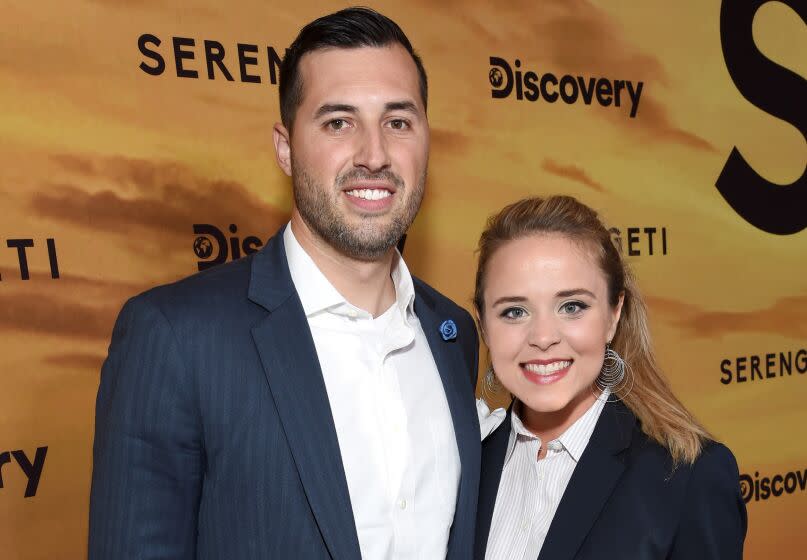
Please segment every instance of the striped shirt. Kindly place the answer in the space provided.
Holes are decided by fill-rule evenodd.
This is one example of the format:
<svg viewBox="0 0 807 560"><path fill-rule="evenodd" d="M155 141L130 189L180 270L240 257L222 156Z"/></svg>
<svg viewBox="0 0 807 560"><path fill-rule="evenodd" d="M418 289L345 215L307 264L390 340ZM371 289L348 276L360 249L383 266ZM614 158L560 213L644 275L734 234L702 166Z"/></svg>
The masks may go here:
<svg viewBox="0 0 807 560"><path fill-rule="evenodd" d="M538 460L537 456L542 444L539 438L526 429L516 412L519 403L513 406L511 432L491 524L485 560L535 560L539 555L551 523L567 485L578 462L590 439L608 396L606 391L594 403L585 414L556 439L547 443L547 451L544 459Z"/></svg>

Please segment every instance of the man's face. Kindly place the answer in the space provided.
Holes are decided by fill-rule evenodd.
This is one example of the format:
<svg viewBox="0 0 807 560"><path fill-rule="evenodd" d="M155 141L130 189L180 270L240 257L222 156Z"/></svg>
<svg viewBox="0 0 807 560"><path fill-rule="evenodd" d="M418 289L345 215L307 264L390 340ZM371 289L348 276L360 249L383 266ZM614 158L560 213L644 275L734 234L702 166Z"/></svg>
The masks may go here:
<svg viewBox="0 0 807 560"><path fill-rule="evenodd" d="M301 58L299 71L302 81L302 99L287 137L288 153L284 163L282 128L276 127L275 141L281 167L292 176L296 209L311 232L346 256L362 260L375 260L386 254L409 228L419 208L423 196L428 156L429 130L425 109L420 94L418 73L414 61L404 48L396 43L385 47L337 48L314 51Z"/></svg>

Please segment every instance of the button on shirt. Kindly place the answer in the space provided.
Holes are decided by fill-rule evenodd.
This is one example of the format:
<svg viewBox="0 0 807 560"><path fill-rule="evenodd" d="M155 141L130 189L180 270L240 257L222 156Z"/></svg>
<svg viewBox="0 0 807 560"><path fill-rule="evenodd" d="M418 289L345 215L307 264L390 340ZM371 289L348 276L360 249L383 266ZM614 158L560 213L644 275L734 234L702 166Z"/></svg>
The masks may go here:
<svg viewBox="0 0 807 560"><path fill-rule="evenodd" d="M320 271L287 225L284 240L289 268L311 330L327 391L338 440L362 556L366 560L386 559L397 560L444 558L454 514L460 476L460 462L450 413L441 380L422 328L414 311L414 283L403 260L396 251L391 276L395 287L396 302L377 318L347 302Z"/></svg>
<svg viewBox="0 0 807 560"><path fill-rule="evenodd" d="M567 485L578 462L589 441L609 393L605 391L585 413L560 436L546 444L547 452L543 460L536 459L542 444L540 439L525 428L517 413L519 402L514 406L511 415L511 432L493 514L486 552L485 560L535 560L539 555L551 523Z"/></svg>

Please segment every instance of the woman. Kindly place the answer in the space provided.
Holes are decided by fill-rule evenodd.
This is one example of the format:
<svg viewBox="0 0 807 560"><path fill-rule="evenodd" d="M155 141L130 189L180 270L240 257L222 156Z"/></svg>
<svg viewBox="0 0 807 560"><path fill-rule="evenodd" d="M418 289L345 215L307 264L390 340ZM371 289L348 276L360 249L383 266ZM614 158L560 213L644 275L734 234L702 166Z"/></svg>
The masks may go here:
<svg viewBox="0 0 807 560"><path fill-rule="evenodd" d="M741 559L747 518L735 459L727 448L715 442L676 398L657 365L650 344L645 307L625 264L595 212L569 196L522 199L490 219L481 237L474 303L492 364L486 376L486 386L501 384L515 399L500 425L484 440L475 555L478 560L587 559ZM483 426L492 419L481 416Z"/></svg>

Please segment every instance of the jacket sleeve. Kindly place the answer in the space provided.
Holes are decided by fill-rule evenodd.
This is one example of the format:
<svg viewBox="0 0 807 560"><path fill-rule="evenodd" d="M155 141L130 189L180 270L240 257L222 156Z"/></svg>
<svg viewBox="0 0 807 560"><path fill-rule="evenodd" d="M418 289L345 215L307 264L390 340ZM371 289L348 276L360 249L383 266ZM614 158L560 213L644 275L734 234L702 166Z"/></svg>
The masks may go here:
<svg viewBox="0 0 807 560"><path fill-rule="evenodd" d="M197 517L203 471L201 427L196 387L179 353L178 345L170 324L164 315L147 297L142 296L129 301L121 312L116 323L107 359L103 365L97 398L89 529L88 556L89 560L128 559L195 559Z"/></svg>
<svg viewBox="0 0 807 560"><path fill-rule="evenodd" d="M670 558L674 560L686 560L694 558L706 560L743 560L743 544L747 528L746 507L741 495L738 467L733 454L722 444L714 443L706 447L694 466L687 490L687 496Z"/></svg>

